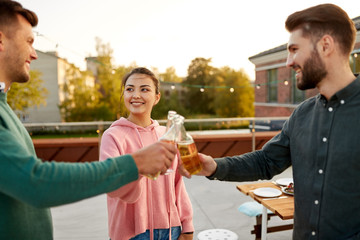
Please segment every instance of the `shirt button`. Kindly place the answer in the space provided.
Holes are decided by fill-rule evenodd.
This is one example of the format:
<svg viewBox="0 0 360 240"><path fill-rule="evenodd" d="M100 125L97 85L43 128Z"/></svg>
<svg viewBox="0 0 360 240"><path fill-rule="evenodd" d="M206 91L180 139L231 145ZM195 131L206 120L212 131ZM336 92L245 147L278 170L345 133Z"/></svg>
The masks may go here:
<svg viewBox="0 0 360 240"><path fill-rule="evenodd" d="M343 104L346 102L344 100L340 100L340 103Z"/></svg>
<svg viewBox="0 0 360 240"><path fill-rule="evenodd" d="M322 141L325 142L327 142L327 138L325 137L323 137Z"/></svg>
<svg viewBox="0 0 360 240"><path fill-rule="evenodd" d="M315 205L318 205L320 203L318 202L320 201L316 200L314 201Z"/></svg>
<svg viewBox="0 0 360 240"><path fill-rule="evenodd" d="M333 110L332 106L331 108L330 106L328 109L329 112L332 112Z"/></svg>
<svg viewBox="0 0 360 240"><path fill-rule="evenodd" d="M311 236L314 236L316 235L316 232L314 231L313 230L311 234L313 235Z"/></svg>
<svg viewBox="0 0 360 240"><path fill-rule="evenodd" d="M323 170L321 169L320 168L318 172L320 173L318 174L323 174Z"/></svg>

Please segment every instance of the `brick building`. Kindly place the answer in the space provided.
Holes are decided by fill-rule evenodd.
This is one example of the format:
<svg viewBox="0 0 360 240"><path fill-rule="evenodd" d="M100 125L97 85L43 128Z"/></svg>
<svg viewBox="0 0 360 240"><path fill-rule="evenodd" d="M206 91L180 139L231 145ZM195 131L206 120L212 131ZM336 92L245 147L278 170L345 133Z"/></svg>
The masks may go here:
<svg viewBox="0 0 360 240"><path fill-rule="evenodd" d="M303 91L298 90L296 86L295 71L286 67L287 54L287 44L262 52L249 58L249 59L255 66L256 75L255 84L255 117L270 117L289 116L299 103L307 98L317 94L317 90L314 89ZM349 63L354 73L360 73L360 16L353 19L357 30L356 44L349 60Z"/></svg>

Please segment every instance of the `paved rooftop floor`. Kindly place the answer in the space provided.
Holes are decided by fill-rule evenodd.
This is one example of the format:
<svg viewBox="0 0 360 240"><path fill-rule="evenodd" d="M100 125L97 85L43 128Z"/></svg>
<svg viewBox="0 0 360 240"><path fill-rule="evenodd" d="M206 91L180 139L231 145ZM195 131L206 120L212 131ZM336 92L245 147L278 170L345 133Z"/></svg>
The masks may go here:
<svg viewBox="0 0 360 240"><path fill-rule="evenodd" d="M229 182L211 181L203 177L193 175L192 179L184 179L193 207L194 212L195 240L198 233L204 230L218 228L231 230L237 234L240 240L255 239L250 233L255 223L255 218L247 216L237 210L238 206L247 201L253 201L250 197L244 195L236 189L237 182ZM53 217L54 231L54 240L97 240L108 239L107 228L107 220L106 195L101 195L75 203L53 208L51 209ZM288 230L280 232L268 234L268 240L290 240L292 235L292 230ZM273 217L269 222L269 226L291 223L292 220L284 221L277 217ZM281 174L273 178L276 179L283 177L292 177L291 167Z"/></svg>

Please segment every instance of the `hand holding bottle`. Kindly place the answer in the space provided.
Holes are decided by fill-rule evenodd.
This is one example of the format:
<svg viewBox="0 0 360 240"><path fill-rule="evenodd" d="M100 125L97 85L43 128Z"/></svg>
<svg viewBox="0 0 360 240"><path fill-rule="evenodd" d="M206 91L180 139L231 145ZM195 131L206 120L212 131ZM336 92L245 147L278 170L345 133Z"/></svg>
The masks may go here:
<svg viewBox="0 0 360 240"><path fill-rule="evenodd" d="M176 141L177 134L177 130L174 124L174 119L177 115L175 111L169 111L168 114L168 120L166 126L166 130L165 134L161 137L160 137L159 141L174 145L174 147L176 146L175 139ZM161 173L160 171L154 174L145 174L145 176L153 180L156 180ZM165 173L163 172L165 174L169 174L173 172L173 169L167 169Z"/></svg>
<svg viewBox="0 0 360 240"><path fill-rule="evenodd" d="M139 173L145 175L154 175L166 172L169 167L171 167L173 161L177 152L176 145L165 142L159 141L155 143L136 152L131 154L137 166Z"/></svg>
<svg viewBox="0 0 360 240"><path fill-rule="evenodd" d="M195 175L204 176L210 176L214 174L217 168L217 164L214 159L210 156L200 153L198 153L198 154L202 167L201 171L200 171ZM178 168L178 172L183 176L189 178L191 178L191 174L187 171L183 165L184 164L179 164Z"/></svg>
<svg viewBox="0 0 360 240"><path fill-rule="evenodd" d="M177 125L179 130L177 140L177 146L180 154L182 165L187 171L190 175L196 174L202 170L202 164L199 158L197 148L193 139L190 134L187 133L184 126L184 117L180 116L175 119L175 125Z"/></svg>

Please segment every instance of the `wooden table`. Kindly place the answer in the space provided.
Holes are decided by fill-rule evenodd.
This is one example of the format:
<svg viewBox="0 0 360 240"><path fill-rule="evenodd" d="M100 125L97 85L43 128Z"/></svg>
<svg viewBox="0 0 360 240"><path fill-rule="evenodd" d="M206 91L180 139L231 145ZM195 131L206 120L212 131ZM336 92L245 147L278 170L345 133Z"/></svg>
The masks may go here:
<svg viewBox="0 0 360 240"><path fill-rule="evenodd" d="M267 229L267 219L268 221L267 213L267 209L271 210L275 214L284 220L293 219L294 209L294 197L290 195L283 193L281 196L274 198L258 197L260 196L255 195L253 191L258 188L269 187L281 190L281 188L272 182L256 182L249 184L237 185L237 189L243 193L249 196L258 202L263 205L262 217L261 230L261 240L266 239Z"/></svg>

